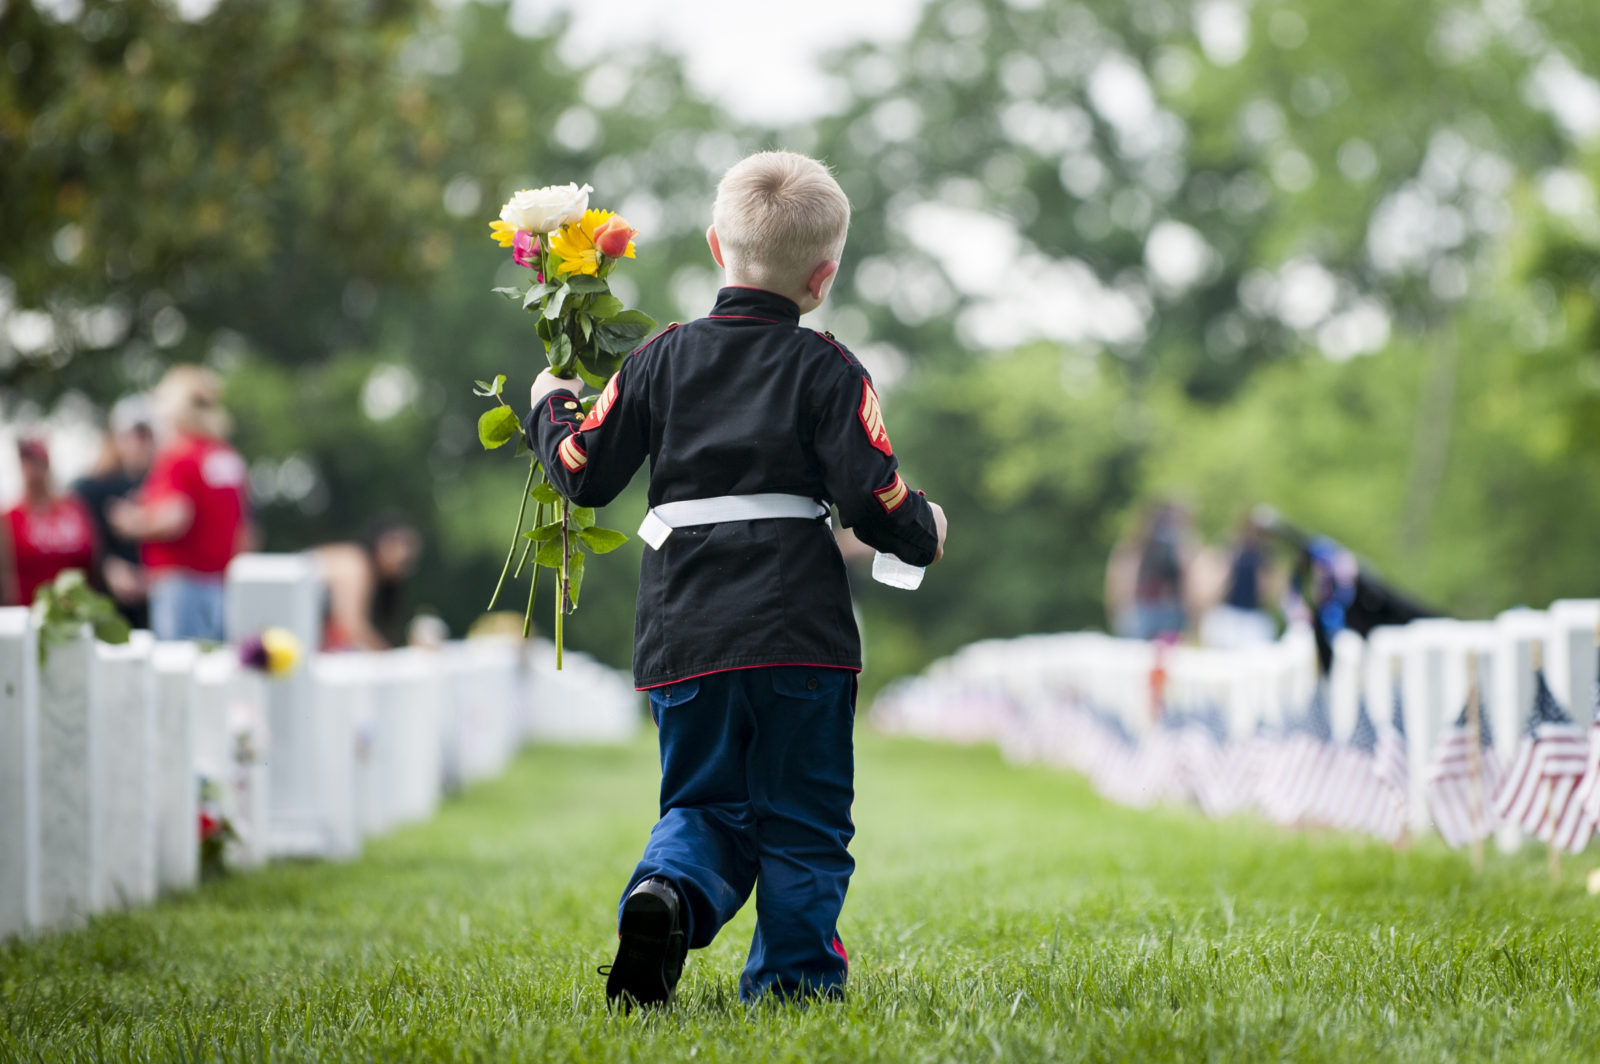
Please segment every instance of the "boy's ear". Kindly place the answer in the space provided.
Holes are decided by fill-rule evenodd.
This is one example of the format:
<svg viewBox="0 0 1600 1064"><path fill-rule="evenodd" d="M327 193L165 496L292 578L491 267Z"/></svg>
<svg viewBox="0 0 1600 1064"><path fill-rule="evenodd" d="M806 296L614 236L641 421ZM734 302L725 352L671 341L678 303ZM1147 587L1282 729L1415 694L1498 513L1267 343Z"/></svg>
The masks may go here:
<svg viewBox="0 0 1600 1064"><path fill-rule="evenodd" d="M828 260L818 265L807 281L806 288L812 297L817 299L822 300L827 289L829 281L837 273L840 263L836 260Z"/></svg>
<svg viewBox="0 0 1600 1064"><path fill-rule="evenodd" d="M706 237L713 259L720 268L726 268L724 262L719 240L713 223L706 231Z"/></svg>

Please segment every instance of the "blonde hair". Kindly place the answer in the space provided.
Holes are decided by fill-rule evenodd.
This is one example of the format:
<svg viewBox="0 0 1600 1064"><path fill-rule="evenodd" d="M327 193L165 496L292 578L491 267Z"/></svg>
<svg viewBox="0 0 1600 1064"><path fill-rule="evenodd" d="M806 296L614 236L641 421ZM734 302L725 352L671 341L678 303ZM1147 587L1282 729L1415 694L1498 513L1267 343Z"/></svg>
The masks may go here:
<svg viewBox="0 0 1600 1064"><path fill-rule="evenodd" d="M850 202L826 166L812 158L786 151L770 151L753 154L730 168L719 183L713 211L713 221L728 273L744 282L781 293L794 293L803 288L812 271L821 263L840 258L850 219Z"/></svg>
<svg viewBox="0 0 1600 1064"><path fill-rule="evenodd" d="M154 390L154 399L162 417L170 426L183 433L219 439L227 437L231 430L231 419L221 404L222 386L220 378L211 370L198 365L184 364L171 367Z"/></svg>

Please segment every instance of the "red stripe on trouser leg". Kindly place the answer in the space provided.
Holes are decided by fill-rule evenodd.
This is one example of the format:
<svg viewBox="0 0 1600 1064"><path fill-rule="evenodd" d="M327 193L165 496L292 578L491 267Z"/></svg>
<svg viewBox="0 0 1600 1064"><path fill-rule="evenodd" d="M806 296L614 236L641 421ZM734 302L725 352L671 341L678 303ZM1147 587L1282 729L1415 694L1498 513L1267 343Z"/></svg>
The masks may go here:
<svg viewBox="0 0 1600 1064"><path fill-rule="evenodd" d="M849 959L845 948L842 942L836 934L831 945L833 950L845 963L847 971L849 966Z"/></svg>

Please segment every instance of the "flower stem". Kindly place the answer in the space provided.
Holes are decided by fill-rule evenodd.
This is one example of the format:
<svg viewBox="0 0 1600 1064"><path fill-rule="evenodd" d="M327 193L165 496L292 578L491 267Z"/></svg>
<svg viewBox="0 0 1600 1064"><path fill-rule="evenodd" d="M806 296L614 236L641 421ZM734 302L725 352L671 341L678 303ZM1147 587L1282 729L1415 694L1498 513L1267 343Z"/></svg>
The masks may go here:
<svg viewBox="0 0 1600 1064"><path fill-rule="evenodd" d="M571 549L568 535L572 505L570 500L563 498L560 505L562 556L558 572L558 580L555 597L555 625L556 665L558 672L562 666L563 652L564 614L568 612L569 582L569 569Z"/></svg>
<svg viewBox="0 0 1600 1064"><path fill-rule="evenodd" d="M501 573L487 609L491 611L495 608L511 567L518 541L521 537L527 502L534 483L535 476L540 467L537 458L531 460L528 475L522 494L512 540Z"/></svg>
<svg viewBox="0 0 1600 1064"><path fill-rule="evenodd" d="M527 539L523 551L512 577L513 580L520 578L522 572L536 545L535 540ZM535 507L532 527L536 529L540 526L543 509L543 505L536 502Z"/></svg>
<svg viewBox="0 0 1600 1064"><path fill-rule="evenodd" d="M539 566L535 563L531 576L529 593L525 608L522 636L525 640L531 635L532 617L539 580Z"/></svg>

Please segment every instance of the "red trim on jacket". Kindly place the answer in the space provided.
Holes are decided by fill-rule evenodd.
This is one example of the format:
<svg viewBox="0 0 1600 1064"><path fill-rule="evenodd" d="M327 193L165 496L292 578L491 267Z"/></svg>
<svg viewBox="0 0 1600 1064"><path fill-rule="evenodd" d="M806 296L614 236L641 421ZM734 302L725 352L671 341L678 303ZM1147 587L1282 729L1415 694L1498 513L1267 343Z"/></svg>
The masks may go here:
<svg viewBox="0 0 1600 1064"><path fill-rule="evenodd" d="M731 671L741 671L758 668L797 667L837 669L854 673L862 672L861 667L844 665L795 662L775 662L714 669L688 676L634 688L638 691L646 691L703 677Z"/></svg>

